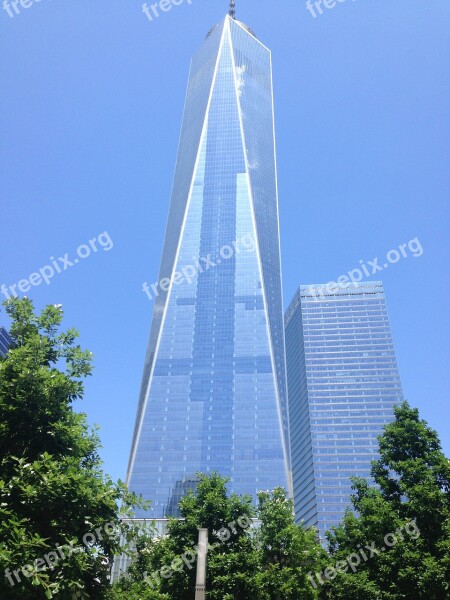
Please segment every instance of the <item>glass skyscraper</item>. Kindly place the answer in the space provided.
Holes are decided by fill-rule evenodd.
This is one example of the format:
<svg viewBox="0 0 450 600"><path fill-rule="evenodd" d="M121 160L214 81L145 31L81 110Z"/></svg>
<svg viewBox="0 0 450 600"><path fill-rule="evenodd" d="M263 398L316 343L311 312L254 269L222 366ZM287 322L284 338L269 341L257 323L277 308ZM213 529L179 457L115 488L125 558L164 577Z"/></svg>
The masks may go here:
<svg viewBox="0 0 450 600"><path fill-rule="evenodd" d="M378 457L378 437L382 432L384 425L394 420L393 407L404 399L390 330L382 282L370 282L357 284L300 286L286 312L285 321L292 464L296 518L307 526L316 527L323 542L326 530L340 522L350 501L351 487L350 476L370 477L371 461Z"/></svg>
<svg viewBox="0 0 450 600"><path fill-rule="evenodd" d="M12 340L8 332L4 327L0 327L0 356L5 357L11 345L12 341Z"/></svg>
<svg viewBox="0 0 450 600"><path fill-rule="evenodd" d="M160 518L177 515L179 498L196 485L196 473L216 471L230 478L229 491L253 494L280 485L290 490L288 424L283 321L271 61L271 54L247 26L229 16L210 30L203 45L192 60L169 215L158 284L152 285L155 303L127 478L129 488L152 501L152 509L137 516Z"/></svg>

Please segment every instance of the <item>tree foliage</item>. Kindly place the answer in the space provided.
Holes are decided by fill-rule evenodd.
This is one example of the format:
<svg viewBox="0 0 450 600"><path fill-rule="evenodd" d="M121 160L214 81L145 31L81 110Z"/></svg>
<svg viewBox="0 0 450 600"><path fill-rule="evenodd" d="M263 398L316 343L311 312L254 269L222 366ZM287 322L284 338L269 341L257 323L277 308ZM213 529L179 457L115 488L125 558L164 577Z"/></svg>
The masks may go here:
<svg viewBox="0 0 450 600"><path fill-rule="evenodd" d="M294 524L292 501L287 499L284 490L277 488L272 494L265 492L259 495L259 508L255 510L250 497L227 496L226 480L215 473L210 476L200 475L196 492L191 492L181 500L180 505L182 520L171 520L166 537L160 539L142 538L138 545L137 556L128 573L115 587L116 598L128 598L127 594L132 590L149 590L163 594L169 600L192 600L195 590L196 562L196 546L199 528L207 528L209 532L207 600L277 600L282 597L288 600L313 600L318 595L306 578L311 566L323 553L315 538L315 532L307 532ZM255 527L255 519L260 523Z"/></svg>
<svg viewBox="0 0 450 600"><path fill-rule="evenodd" d="M257 579L260 600L277 600L281 598L288 600L313 600L318 596L308 579L308 572L323 560L326 554L317 541L317 533L315 529L307 530L294 523L294 509L292 500L287 498L285 491L281 488L276 488L273 493L263 492L259 493L259 509L258 514L261 524L257 532L256 539L260 557L260 568Z"/></svg>
<svg viewBox="0 0 450 600"><path fill-rule="evenodd" d="M91 374L91 354L76 344L77 332L73 329L59 333L63 313L60 306L48 306L38 315L34 314L32 302L27 298L5 302L6 310L12 320L11 333L13 344L5 359L0 359L0 570L0 598L30 600L44 598L105 598L108 592L110 562L119 551L121 536L132 537L132 530L120 524L117 505L122 502L125 514L139 500L127 492L123 484L114 482L102 473L102 464L98 453L99 441L96 432L89 429L85 415L73 411L73 402L83 397L83 378Z"/></svg>
<svg viewBox="0 0 450 600"><path fill-rule="evenodd" d="M378 487L370 487L364 479L354 479L353 504L357 514L348 511L342 524L329 535L331 556L330 565L343 561L351 554L359 554L360 564L344 572L332 573L332 581L326 582L322 589L322 597L337 600L381 599L386 600L412 599L417 600L442 600L450 598L450 464L442 452L438 434L419 418L419 413L405 402L395 409L396 420L388 425L380 439L380 459L373 462L372 475Z"/></svg>

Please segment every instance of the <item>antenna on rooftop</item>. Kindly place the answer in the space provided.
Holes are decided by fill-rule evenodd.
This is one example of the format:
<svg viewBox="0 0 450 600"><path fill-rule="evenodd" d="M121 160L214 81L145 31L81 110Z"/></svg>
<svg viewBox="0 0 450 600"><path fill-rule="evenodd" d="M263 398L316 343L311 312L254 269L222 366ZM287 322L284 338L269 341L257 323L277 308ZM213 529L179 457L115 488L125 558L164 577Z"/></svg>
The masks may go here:
<svg viewBox="0 0 450 600"><path fill-rule="evenodd" d="M235 0L230 0L229 16L233 19L235 19L235 4L236 4Z"/></svg>

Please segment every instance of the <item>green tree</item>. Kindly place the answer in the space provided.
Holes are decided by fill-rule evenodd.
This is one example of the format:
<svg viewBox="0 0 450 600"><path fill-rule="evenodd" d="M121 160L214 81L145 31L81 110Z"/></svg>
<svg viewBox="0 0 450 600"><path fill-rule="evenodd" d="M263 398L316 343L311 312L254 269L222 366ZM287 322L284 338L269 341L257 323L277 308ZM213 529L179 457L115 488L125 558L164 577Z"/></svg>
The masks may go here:
<svg viewBox="0 0 450 600"><path fill-rule="evenodd" d="M5 302L6 311L12 319L11 332L13 344L5 359L0 359L0 598L30 600L45 598L105 598L108 593L110 564L115 554L120 553L122 535L130 539L134 532L118 520L118 503L122 504L125 515L138 502L136 496L128 494L123 484L114 482L103 474L97 433L89 429L85 415L75 412L71 405L84 394L82 379L91 373L91 354L75 344L77 333L74 329L59 334L63 313L60 306L48 306L38 315L34 314L32 302L27 298Z"/></svg>
<svg viewBox="0 0 450 600"><path fill-rule="evenodd" d="M137 555L127 575L114 588L118 598L128 598L127 593L131 590L152 590L166 595L171 600L192 600L195 588L196 562L196 548L199 528L206 527L209 532L207 595L208 600L273 600L284 597L288 600L313 600L318 594L307 580L307 573L325 553L317 543L315 531L307 532L294 524L293 505L281 488L271 494L261 493L259 499L259 510L255 511L250 497L227 496L226 480L215 473L210 476L200 475L196 492L191 492L181 500L180 505L182 520L171 520L166 537L158 540L144 537L138 542ZM254 516L261 520L259 527L254 527Z"/></svg>
<svg viewBox="0 0 450 600"><path fill-rule="evenodd" d="M295 524L294 517L294 508L292 500L286 497L286 492L281 488L277 488L271 493L262 491L259 495L259 504L258 517L261 523L256 535L256 540L260 554L260 570L257 577L258 589L261 600L278 600L282 597L286 600L314 600L317 596L317 592L308 579L308 574L324 557L326 553L317 541L317 532L313 529L306 530L301 526Z"/></svg>
<svg viewBox="0 0 450 600"><path fill-rule="evenodd" d="M254 585L254 576L257 566L256 555L251 538L248 534L254 512L250 497L239 497L234 494L227 496L226 480L216 474L208 476L200 475L195 492L189 492L180 502L181 520L170 519L167 534L163 539L155 539L150 536L142 537L137 546L137 556L129 570L128 576L120 581L114 588L125 592L138 584L143 589L158 591L172 600L192 600L195 590L198 532L198 528L207 528L209 533L208 566L208 591L207 596L209 600L229 600L235 598L242 600L253 600L257 597Z"/></svg>
<svg viewBox="0 0 450 600"><path fill-rule="evenodd" d="M371 488L364 479L355 478L352 501L357 514L348 511L341 525L329 535L331 557L329 566L334 567L337 561L343 561L338 570L332 568L328 573L329 579L321 588L321 597L335 600L384 599L444 600L450 598L450 465L443 453L437 433L419 418L419 413L405 402L395 409L395 421L388 425L380 439L380 459L373 462L372 475L377 485ZM354 567L349 566L347 559L351 554ZM347 569L343 566L347 560Z"/></svg>

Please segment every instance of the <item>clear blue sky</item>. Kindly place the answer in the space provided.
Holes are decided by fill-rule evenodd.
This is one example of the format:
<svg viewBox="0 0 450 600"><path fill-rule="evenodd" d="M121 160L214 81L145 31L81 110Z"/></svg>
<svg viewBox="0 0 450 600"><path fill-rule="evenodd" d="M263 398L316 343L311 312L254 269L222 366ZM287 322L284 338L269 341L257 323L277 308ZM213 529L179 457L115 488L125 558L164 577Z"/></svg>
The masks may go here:
<svg viewBox="0 0 450 600"><path fill-rule="evenodd" d="M105 469L116 478L125 476L152 309L141 283L157 280L190 59L211 26L225 16L227 0L188 0L151 22L143 13L141 0L40 0L11 18L0 8L1 62L2 66L1 119L2 130L0 240L0 284L15 284L66 252L73 259L77 247L106 230L114 244L110 251L100 250L26 293L39 308L50 302L64 305L66 325L79 328L83 345L95 353L95 375L87 382L85 399L76 406L101 426ZM449 347L448 308L449 286L449 139L450 5L448 0L346 0L313 19L302 0L238 0L238 17L247 22L273 52L279 175L284 294L286 306L299 284L327 282L376 257L382 265L388 251L417 237L423 248L422 256L403 258L372 277L385 283L389 313L405 395L440 434L446 453L450 456Z"/></svg>

